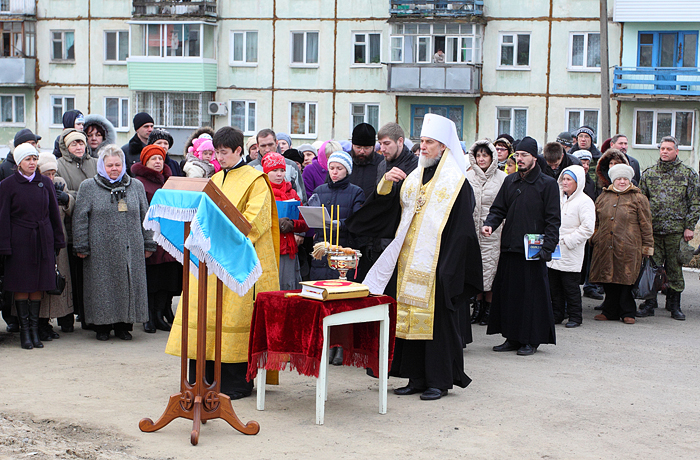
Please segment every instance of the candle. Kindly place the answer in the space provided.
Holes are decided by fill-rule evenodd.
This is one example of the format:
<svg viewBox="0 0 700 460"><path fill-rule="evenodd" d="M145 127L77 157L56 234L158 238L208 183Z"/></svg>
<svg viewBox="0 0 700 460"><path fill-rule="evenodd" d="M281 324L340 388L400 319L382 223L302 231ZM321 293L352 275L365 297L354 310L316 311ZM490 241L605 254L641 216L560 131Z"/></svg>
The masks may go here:
<svg viewBox="0 0 700 460"><path fill-rule="evenodd" d="M334 209L333 205L330 205L331 212L330 213L330 234L329 249L331 245L332 247L333 241L333 223Z"/></svg>
<svg viewBox="0 0 700 460"><path fill-rule="evenodd" d="M337 226L336 241L336 245L339 249L339 242L340 222L340 205L338 205L337 208L337 213L336 218L338 223Z"/></svg>
<svg viewBox="0 0 700 460"><path fill-rule="evenodd" d="M322 204L322 217L323 223L324 247L325 249L326 241L327 241L326 236L325 213L326 214L325 210L325 206L326 205Z"/></svg>

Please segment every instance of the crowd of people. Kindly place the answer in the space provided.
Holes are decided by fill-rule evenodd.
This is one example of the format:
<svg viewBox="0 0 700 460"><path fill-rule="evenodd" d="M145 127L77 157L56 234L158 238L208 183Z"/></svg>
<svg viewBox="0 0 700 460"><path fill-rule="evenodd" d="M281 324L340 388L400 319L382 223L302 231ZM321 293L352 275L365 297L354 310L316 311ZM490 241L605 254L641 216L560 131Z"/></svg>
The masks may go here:
<svg viewBox="0 0 700 460"><path fill-rule="evenodd" d="M423 400L440 399L454 386L468 386L461 351L472 339L471 323L486 326L487 334L501 334L506 340L493 351L533 355L541 344L555 344L557 323L573 329L583 324L582 294L603 301L593 319L634 324L637 317L653 316L658 305L656 296L637 306L631 292L646 256L667 273L666 308L674 319L684 320L680 299L684 284L679 252L693 237L700 214L698 174L678 158L678 142L672 137L661 138L658 162L641 173L639 163L627 153L627 137L619 134L595 147L595 131L586 125L540 147L531 137L516 140L507 134L474 142L469 148L457 138L454 123L436 115L426 115L419 143L413 144L395 122L378 129L364 122L354 127L350 141L328 140L294 146L291 136L265 128L244 143L243 134L235 128L197 128L186 142L181 163L170 157L174 139L166 129L155 128L151 115L139 112L133 119L134 135L125 146L116 146L116 130L105 117L70 111L63 116L64 129L56 140L53 153L38 153L39 137L26 128L16 133L12 150L0 167L0 256L4 267L2 312L9 332L20 332L21 347L29 349L60 337L50 324L53 318L63 333L72 333L76 321L102 342L114 336L129 341L134 324L143 323L144 332L171 331L167 353L179 354L180 311L173 315L172 302L182 291L182 266L142 226L152 196L173 176L211 178L254 226L250 236L264 269L255 291L300 289L300 281L338 278L326 262L309 256L315 243L323 240L323 230L310 228L299 214L274 215L272 202L295 201L336 211L327 228L339 228L339 244L362 251L358 270L349 277L398 300L396 352L390 375L410 378L407 386L394 390L401 395L420 393ZM222 390L234 399L250 395L253 383L245 380L244 361L253 294L241 297L227 290L224 303L239 306L225 321L237 333L225 334ZM536 235L541 244L538 253L526 255L525 235ZM342 348L334 347L329 358L334 365L343 364ZM190 289L190 305L197 305L197 289Z"/></svg>

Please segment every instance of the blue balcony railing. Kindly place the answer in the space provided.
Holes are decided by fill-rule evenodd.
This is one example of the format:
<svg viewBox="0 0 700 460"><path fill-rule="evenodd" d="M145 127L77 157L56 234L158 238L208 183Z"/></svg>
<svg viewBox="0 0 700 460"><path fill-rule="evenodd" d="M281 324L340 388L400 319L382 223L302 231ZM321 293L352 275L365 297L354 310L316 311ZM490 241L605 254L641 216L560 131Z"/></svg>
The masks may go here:
<svg viewBox="0 0 700 460"><path fill-rule="evenodd" d="M619 95L657 95L700 96L700 68L694 67L671 68L667 67L622 67L616 66L614 70L613 93Z"/></svg>
<svg viewBox="0 0 700 460"><path fill-rule="evenodd" d="M394 18L401 19L428 17L445 17L447 18L483 15L484 0L454 0L450 1L442 0L391 0L390 13Z"/></svg>

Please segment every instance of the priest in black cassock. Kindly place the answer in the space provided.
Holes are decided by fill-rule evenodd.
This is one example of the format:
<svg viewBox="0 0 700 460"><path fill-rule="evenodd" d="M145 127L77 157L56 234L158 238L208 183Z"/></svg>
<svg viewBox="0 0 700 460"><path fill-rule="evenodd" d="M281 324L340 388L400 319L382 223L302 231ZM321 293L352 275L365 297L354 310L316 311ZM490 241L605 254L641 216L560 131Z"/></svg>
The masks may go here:
<svg viewBox="0 0 700 460"><path fill-rule="evenodd" d="M393 198L393 206L400 206L401 212L394 240L370 270L364 281L372 293L382 294L396 267L398 272L396 291L397 309L396 345L390 375L409 379L408 385L394 390L397 395L421 394L422 400L436 400L446 395L453 386L465 387L472 381L464 372L462 340L459 328L459 309L469 298L482 290L482 269L479 245L472 218L475 202L472 189L466 178L466 162L460 146L454 121L429 113L424 119L421 134L421 153L418 168L408 175L397 168L386 173L377 187L377 194ZM397 194L392 192L398 181L403 181Z"/></svg>

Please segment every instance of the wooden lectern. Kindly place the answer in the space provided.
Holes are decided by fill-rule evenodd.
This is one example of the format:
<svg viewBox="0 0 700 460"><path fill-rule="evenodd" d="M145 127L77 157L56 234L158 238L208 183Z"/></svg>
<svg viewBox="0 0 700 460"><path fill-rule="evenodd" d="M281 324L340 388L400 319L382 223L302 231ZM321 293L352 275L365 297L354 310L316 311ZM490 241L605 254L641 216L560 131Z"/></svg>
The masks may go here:
<svg viewBox="0 0 700 460"><path fill-rule="evenodd" d="M180 417L193 420L193 428L191 434L191 445L197 445L200 431L200 423L219 418L223 419L239 432L250 435L258 434L260 427L257 422L251 421L244 425L236 415L232 407L230 398L220 392L221 372L222 313L223 283L217 278L214 382L206 382L205 375L207 323L207 268L204 261L199 260L198 277L197 353L196 364L196 379L193 385L188 382L188 344L190 252L187 248L183 248L182 335L180 392L170 396L168 404L164 412L155 423L149 418L142 419L139 423L139 428L145 432L154 432ZM242 233L247 236L251 229L251 225L222 192L208 179L177 177L171 177L164 185L163 189L203 192L213 201ZM190 231L190 222L185 222L184 238L188 238Z"/></svg>

